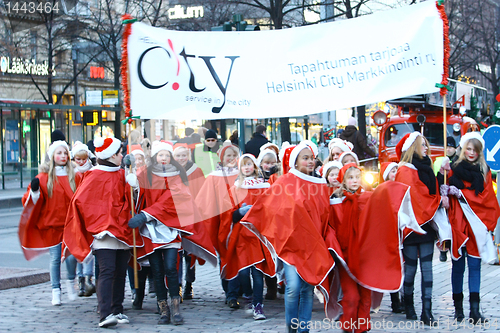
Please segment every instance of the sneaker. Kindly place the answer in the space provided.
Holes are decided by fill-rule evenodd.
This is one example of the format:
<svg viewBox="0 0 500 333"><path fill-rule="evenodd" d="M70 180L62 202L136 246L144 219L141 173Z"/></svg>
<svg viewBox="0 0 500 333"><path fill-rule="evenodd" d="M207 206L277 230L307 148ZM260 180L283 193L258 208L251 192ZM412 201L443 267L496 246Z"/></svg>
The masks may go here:
<svg viewBox="0 0 500 333"><path fill-rule="evenodd" d="M99 323L99 327L106 328L108 327L117 325L118 321L113 314L111 314L106 317L106 318L101 320Z"/></svg>
<svg viewBox="0 0 500 333"><path fill-rule="evenodd" d="M75 280L66 280L66 284L68 296L68 298L71 302L72 301L76 300L77 296L77 293L74 287L75 285Z"/></svg>
<svg viewBox="0 0 500 333"><path fill-rule="evenodd" d="M56 306L60 306L61 304L61 289L57 288L53 289L52 290L52 305Z"/></svg>
<svg viewBox="0 0 500 333"><path fill-rule="evenodd" d="M257 305L253 306L253 316L254 320L262 320L266 319L266 316L264 315L263 308L263 304L259 303Z"/></svg>
<svg viewBox="0 0 500 333"><path fill-rule="evenodd" d="M127 324L129 323L129 319L128 316L125 315L121 313L119 314L114 315L114 316L116 319L118 323L123 324Z"/></svg>
<svg viewBox="0 0 500 333"><path fill-rule="evenodd" d="M240 307L240 306L237 300L236 299L232 299L228 301L228 306L233 309L239 309Z"/></svg>

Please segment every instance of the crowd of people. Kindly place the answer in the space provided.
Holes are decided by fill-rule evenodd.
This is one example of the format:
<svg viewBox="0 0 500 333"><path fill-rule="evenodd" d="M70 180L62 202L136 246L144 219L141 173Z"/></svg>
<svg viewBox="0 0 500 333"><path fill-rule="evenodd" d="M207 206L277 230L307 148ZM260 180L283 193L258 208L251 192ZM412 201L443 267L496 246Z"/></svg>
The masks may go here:
<svg viewBox="0 0 500 333"><path fill-rule="evenodd" d="M373 191L363 180L359 159L350 142L335 138L328 143L329 157L320 162L317 145L308 139L294 146L284 142L281 148L265 139L265 129L260 128L254 144L247 145L250 152L240 155L240 149L229 141L221 143L212 129L204 132L202 142L194 144L186 139L174 144L166 141L150 142L131 137L127 155L123 156L124 145L117 138L97 138L93 141L94 151L79 141L71 149L63 139L54 140L47 151L47 157L23 198L24 209L19 226L19 235L25 257L29 260L45 252L50 252L50 274L53 306L61 305L61 261L66 263L68 296L70 300L97 292L99 328L129 323L123 307L127 269L134 266L139 269L133 309L141 309L148 274L154 286L159 312L158 324L182 325L181 296L192 299L196 264L218 264L227 306L233 309L245 307L251 310L255 320L265 320L264 301L275 299L279 288L284 292L285 324L289 332L309 332L314 294L324 303L326 318L339 321L344 332L365 332L370 330L370 310L380 306L383 292L391 293L392 311L405 313L408 320L418 320L414 304L414 281L419 260L422 279L422 308L420 319L426 325L435 326L431 303L433 282L432 259L435 245L443 252L449 251L452 261L452 292L455 310L454 316L459 322L465 319L463 285L466 258L469 269L469 318L474 324L488 321L480 312L480 263L495 260L496 252L490 233L494 230L500 211L483 153L484 141L478 131L462 135L455 159L442 158L433 166L428 140L418 132L408 133L396 146L399 162L382 163L379 184ZM182 293L183 268L186 264L185 287Z"/></svg>

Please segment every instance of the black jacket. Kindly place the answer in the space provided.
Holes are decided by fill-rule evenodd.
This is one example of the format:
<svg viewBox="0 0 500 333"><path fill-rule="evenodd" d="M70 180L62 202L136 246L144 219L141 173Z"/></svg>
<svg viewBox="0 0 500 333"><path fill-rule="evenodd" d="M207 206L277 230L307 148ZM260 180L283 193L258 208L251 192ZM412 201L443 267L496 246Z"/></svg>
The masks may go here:
<svg viewBox="0 0 500 333"><path fill-rule="evenodd" d="M252 154L257 158L260 152L260 147L269 142L266 137L261 134L258 133L254 133L253 138L246 143L245 148L245 152L248 153Z"/></svg>
<svg viewBox="0 0 500 333"><path fill-rule="evenodd" d="M353 145L353 152L357 155L359 160L365 159L364 153L366 153L373 158L375 156L375 152L367 146L366 138L358 131L356 127L352 125L348 125L340 135L341 139L351 142Z"/></svg>

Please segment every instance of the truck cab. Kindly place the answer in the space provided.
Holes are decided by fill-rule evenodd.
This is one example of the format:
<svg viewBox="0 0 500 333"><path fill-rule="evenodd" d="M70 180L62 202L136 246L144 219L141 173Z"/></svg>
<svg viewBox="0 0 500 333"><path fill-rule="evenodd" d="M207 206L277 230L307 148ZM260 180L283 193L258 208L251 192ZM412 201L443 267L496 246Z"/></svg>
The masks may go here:
<svg viewBox="0 0 500 333"><path fill-rule="evenodd" d="M437 92L433 94L419 95L388 101L389 104L394 105L396 111L389 115L382 111L375 112L373 119L379 130L379 162L399 162L395 149L397 144L405 134L417 131L421 132L429 140L432 161L439 156L444 156L443 113L443 100ZM447 93L446 136L454 138L457 146L462 135L468 132L481 130L475 120L466 116L466 112L472 108L477 108L482 112L486 113L486 105L487 97L485 88L450 80L450 84L453 90Z"/></svg>

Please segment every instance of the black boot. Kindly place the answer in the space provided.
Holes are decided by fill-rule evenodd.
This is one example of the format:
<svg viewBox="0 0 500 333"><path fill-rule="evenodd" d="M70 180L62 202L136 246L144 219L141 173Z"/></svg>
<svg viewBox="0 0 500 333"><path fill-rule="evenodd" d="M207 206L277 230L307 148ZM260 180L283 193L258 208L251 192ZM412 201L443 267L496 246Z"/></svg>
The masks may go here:
<svg viewBox="0 0 500 333"><path fill-rule="evenodd" d="M392 312L397 313L404 313L404 309L405 310L400 300L398 291L390 294L391 298L391 304Z"/></svg>
<svg viewBox="0 0 500 333"><path fill-rule="evenodd" d="M172 307L172 321L174 325L180 325L184 323L182 315L180 313L180 301L181 301L180 297L173 297L172 299L171 297Z"/></svg>
<svg viewBox="0 0 500 333"><path fill-rule="evenodd" d="M145 294L145 290L139 285L139 288L136 289L136 293L135 298L133 302L133 309L136 310L142 310L142 307Z"/></svg>
<svg viewBox="0 0 500 333"><path fill-rule="evenodd" d="M275 300L277 295L277 279L276 277L272 278L268 276L265 276L265 280L267 288L267 292L265 296L265 299L268 300Z"/></svg>
<svg viewBox="0 0 500 333"><path fill-rule="evenodd" d="M158 324L161 325L170 324L170 309L168 305L166 298L165 300L158 301L158 305L160 317Z"/></svg>
<svg viewBox="0 0 500 333"><path fill-rule="evenodd" d="M456 319L458 323L460 323L464 320L463 303L463 293L453 293L453 299L455 310L454 318Z"/></svg>
<svg viewBox="0 0 500 333"><path fill-rule="evenodd" d="M183 295L183 299L188 300L189 300L193 299L192 288L192 284L190 282L186 282Z"/></svg>
<svg viewBox="0 0 500 333"><path fill-rule="evenodd" d="M85 281L85 289L84 296L88 297L92 295L92 294L96 292L96 290L95 286L92 282L92 276L86 276L84 277Z"/></svg>
<svg viewBox="0 0 500 333"><path fill-rule="evenodd" d="M79 289L78 296L80 297L84 296L85 290L85 277L81 276L83 277L79 277L78 281L78 285Z"/></svg>
<svg viewBox="0 0 500 333"><path fill-rule="evenodd" d="M487 319L481 315L480 310L480 300L479 293L475 293L471 292L470 295L470 308L469 321L470 321L474 324L479 324L488 322L488 319Z"/></svg>
<svg viewBox="0 0 500 333"><path fill-rule="evenodd" d="M447 260L447 251L440 251L439 261L440 260L442 262L446 262Z"/></svg>
<svg viewBox="0 0 500 333"><path fill-rule="evenodd" d="M423 299L422 302L422 312L420 320L424 323L424 325L432 326L436 326L437 324L433 317L431 309L432 309L432 303L430 299Z"/></svg>
<svg viewBox="0 0 500 333"><path fill-rule="evenodd" d="M413 294L404 294L404 300L405 308L406 318L412 320L417 320L417 317L414 306Z"/></svg>

